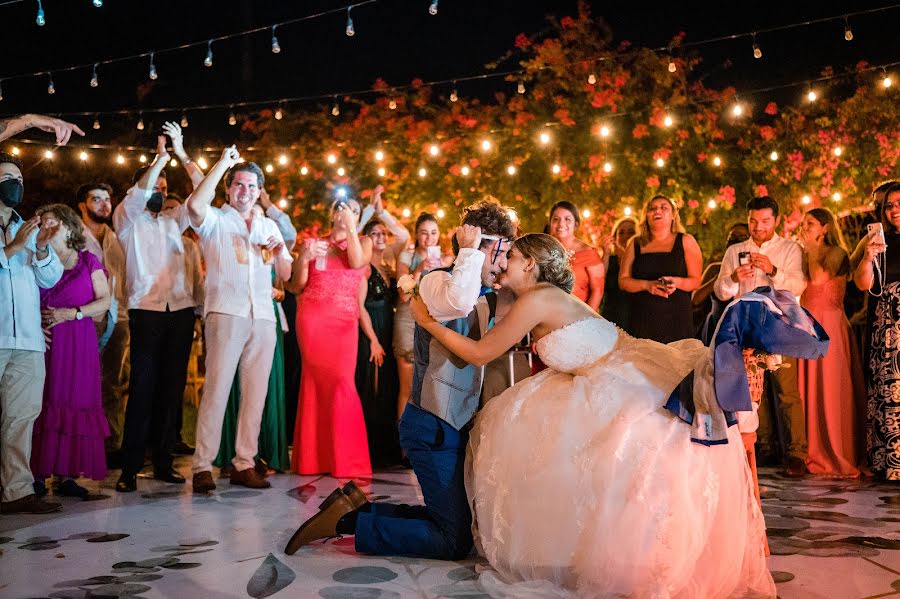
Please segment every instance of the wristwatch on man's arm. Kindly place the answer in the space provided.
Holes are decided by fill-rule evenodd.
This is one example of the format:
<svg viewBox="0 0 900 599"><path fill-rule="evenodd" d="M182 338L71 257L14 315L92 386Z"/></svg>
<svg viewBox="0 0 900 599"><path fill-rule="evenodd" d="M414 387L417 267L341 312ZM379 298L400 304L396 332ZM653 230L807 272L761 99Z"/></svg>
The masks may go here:
<svg viewBox="0 0 900 599"><path fill-rule="evenodd" d="M771 273L768 274L769 277L772 278L776 276L778 271L777 267L773 264Z"/></svg>

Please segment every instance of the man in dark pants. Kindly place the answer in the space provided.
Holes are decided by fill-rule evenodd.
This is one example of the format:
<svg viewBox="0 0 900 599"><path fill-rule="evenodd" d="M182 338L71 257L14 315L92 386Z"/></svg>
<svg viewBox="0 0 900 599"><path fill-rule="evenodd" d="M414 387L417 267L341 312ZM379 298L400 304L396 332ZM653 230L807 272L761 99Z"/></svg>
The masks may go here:
<svg viewBox="0 0 900 599"><path fill-rule="evenodd" d="M482 388L482 370L459 359L417 325L415 336L414 378L412 395L399 424L401 446L405 449L422 491L425 506L414 506L367 502L365 496L352 482L335 492L322 504L320 512L301 526L284 549L289 555L312 541L340 534L354 534L357 552L379 555L410 555L434 559L462 559L472 550L471 514L466 494L463 475L466 449L471 422L480 404ZM492 291L498 274L506 268L506 254L516 230L506 208L494 202L481 202L467 209L455 240L459 250L452 272L442 269L425 274L419 283L419 294L435 318L449 328L477 339L490 328L495 313L496 297Z"/></svg>
<svg viewBox="0 0 900 599"><path fill-rule="evenodd" d="M186 480L172 468L172 451L176 441L178 413L181 405L192 341L195 300L185 274L185 250L181 235L188 225L184 206L162 211L167 188L163 166L170 159L165 146L166 136L159 136L156 157L150 167L137 171L134 184L114 212L116 229L126 253L126 266L130 337L130 382L122 445L122 473L116 484L117 492L130 492L136 490L136 477L142 468L151 424L159 423L159 438L153 450L154 479L182 485Z"/></svg>

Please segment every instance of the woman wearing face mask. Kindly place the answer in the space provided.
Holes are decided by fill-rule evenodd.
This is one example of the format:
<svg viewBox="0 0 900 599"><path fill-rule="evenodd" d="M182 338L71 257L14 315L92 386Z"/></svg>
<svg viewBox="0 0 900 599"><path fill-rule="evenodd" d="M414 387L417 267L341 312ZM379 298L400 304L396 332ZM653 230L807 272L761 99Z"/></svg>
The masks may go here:
<svg viewBox="0 0 900 599"><path fill-rule="evenodd" d="M101 375L96 332L92 318L103 316L110 305L110 295L106 272L96 257L86 250L82 223L73 209L60 204L54 204L38 209L42 227L59 227L50 242L65 270L61 279L53 288L41 291L41 313L48 349L45 355L46 369L42 411L34 426L31 466L36 479L36 491L39 495L47 492L43 480L54 475L61 478L56 488L56 495L92 498L87 489L76 484L74 479L83 476L100 481L107 476L104 442L109 430L101 398Z"/></svg>
<svg viewBox="0 0 900 599"><path fill-rule="evenodd" d="M638 233L629 243L622 261L619 279L620 289L633 294L629 333L636 337L667 343L693 337L690 292L699 287L702 265L702 254L696 239L684 232L674 200L659 195L650 199L645 206Z"/></svg>
<svg viewBox="0 0 900 599"><path fill-rule="evenodd" d="M549 234L560 242L570 255L571 266L575 276L575 284L571 293L586 303L595 311L599 310L604 292L604 266L602 258L596 249L576 237L581 218L577 207L569 201L559 201L553 205L550 211L549 226Z"/></svg>
<svg viewBox="0 0 900 599"><path fill-rule="evenodd" d="M844 297L849 270L849 259L841 230L835 216L826 208L815 208L806 212L800 224L800 240L803 247L803 267L807 285L801 297L801 304L824 328L830 339L829 350L821 360L798 360L798 381L806 418L809 457L806 465L810 473L829 476L858 477L864 464L864 406L859 401L865 396L861 364L855 339L844 311Z"/></svg>
<svg viewBox="0 0 900 599"><path fill-rule="evenodd" d="M360 285L364 284L365 268L371 261L372 242L370 238L357 236L356 229L361 209L356 199L341 199L335 203L331 213L332 231L325 238L307 240L301 247L299 259L293 263L293 274L285 289L299 295L296 324L302 363L300 390L294 434L292 466L299 475L329 473L338 478L371 474L371 468L364 418L354 379L357 355Z"/></svg>
<svg viewBox="0 0 900 599"><path fill-rule="evenodd" d="M628 329L628 321L630 309L630 295L621 290L618 281L621 257L624 256L628 242L635 235L637 228L637 220L628 216L618 219L613 226L612 234L603 239L604 254L603 259L605 274L604 294L600 312L603 317L624 329Z"/></svg>
<svg viewBox="0 0 900 599"><path fill-rule="evenodd" d="M440 233L436 218L429 213L422 212L415 223L415 245L413 249L401 253L398 259L397 270L397 279L410 273L418 281L426 272L448 265L453 259L442 256L440 249ZM413 368L413 344L415 325L409 310L410 295L400 292L394 322L393 350L397 359L399 379L399 389L397 401L397 420L403 412L412 390Z"/></svg>
<svg viewBox="0 0 900 599"><path fill-rule="evenodd" d="M900 404L894 390L900 386L900 373L897 368L900 352L896 339L900 336L900 326L897 315L900 310L900 182L889 181L877 187L873 193L876 217L883 233L873 230L860 241L851 259L854 282L859 289L870 293L866 325L868 354L865 359L867 370L867 446L869 465L876 476L885 480L900 481L900 430L896 425L896 417Z"/></svg>

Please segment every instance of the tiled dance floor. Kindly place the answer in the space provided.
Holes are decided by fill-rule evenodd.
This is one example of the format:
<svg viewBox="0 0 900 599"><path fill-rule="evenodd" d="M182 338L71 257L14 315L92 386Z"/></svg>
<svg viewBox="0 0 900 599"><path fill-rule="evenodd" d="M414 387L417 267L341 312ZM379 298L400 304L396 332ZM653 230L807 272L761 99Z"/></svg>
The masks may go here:
<svg viewBox="0 0 900 599"><path fill-rule="evenodd" d="M208 497L192 497L189 485L181 488L140 478L138 493L123 495L113 491L114 476L99 489L110 498L89 502L63 498L64 512L45 516L0 516L0 597L13 599L39 597L259 598L272 596L335 599L415 598L484 598L474 577L478 559L448 562L401 558L388 559L359 556L353 552L352 539L342 539L305 549L291 557L281 551L298 524L314 512L320 500L337 486L330 478L279 475L272 477L273 489L258 491L231 487L223 478L217 492ZM761 480L772 555L769 563L782 598L852 599L900 596L900 485L815 479L787 480L765 469ZM377 497L409 502L418 501L418 488L410 470L376 473L368 490Z"/></svg>

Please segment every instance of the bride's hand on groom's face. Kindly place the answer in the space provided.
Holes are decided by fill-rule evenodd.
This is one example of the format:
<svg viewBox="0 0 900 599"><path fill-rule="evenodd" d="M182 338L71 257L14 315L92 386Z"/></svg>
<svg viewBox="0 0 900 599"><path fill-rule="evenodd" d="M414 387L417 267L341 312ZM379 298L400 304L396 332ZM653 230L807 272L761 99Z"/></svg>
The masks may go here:
<svg viewBox="0 0 900 599"><path fill-rule="evenodd" d="M410 301L410 307L412 315L418 324L423 327L429 323L434 321L433 317L431 316L425 303L419 296L413 296Z"/></svg>

